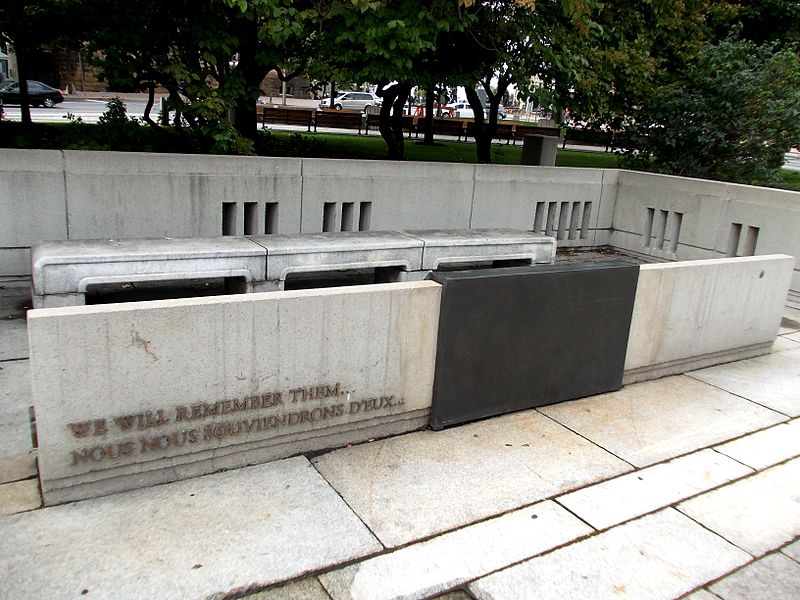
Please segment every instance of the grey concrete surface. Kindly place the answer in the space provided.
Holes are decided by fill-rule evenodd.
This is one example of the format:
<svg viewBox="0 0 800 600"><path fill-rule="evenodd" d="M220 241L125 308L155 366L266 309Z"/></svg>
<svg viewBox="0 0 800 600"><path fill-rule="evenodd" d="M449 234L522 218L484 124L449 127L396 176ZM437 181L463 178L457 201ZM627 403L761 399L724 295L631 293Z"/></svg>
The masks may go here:
<svg viewBox="0 0 800 600"><path fill-rule="evenodd" d="M376 540L304 458L296 458L274 463L64 506L0 518L0 538L4 552L0 553L0 568L4 574L3 593L10 598L49 598L88 595L99 598L204 598L220 592L267 585L381 550Z"/></svg>
<svg viewBox="0 0 800 600"><path fill-rule="evenodd" d="M592 532L590 528L556 504L548 501L492 519L419 543L321 575L319 579L334 600L355 600L361 598L404 598L409 600L427 598L512 564L529 558Z"/></svg>
<svg viewBox="0 0 800 600"><path fill-rule="evenodd" d="M603 529L669 505L688 497L719 486L732 480L751 474L753 470L711 450L703 450L698 452L593 485L557 498L558 502L568 508L571 512L598 529Z"/></svg>
<svg viewBox="0 0 800 600"><path fill-rule="evenodd" d="M723 445L716 446L714 450L754 469L763 469L793 457L800 456L800 419L795 419L788 423L775 426L759 432L748 435Z"/></svg>
<svg viewBox="0 0 800 600"><path fill-rule="evenodd" d="M592 598L598 600L624 597L656 600L674 598L749 561L749 555L672 509L661 511L489 576L470 585L469 589L479 600ZM712 562L705 558L710 555L715 556Z"/></svg>
<svg viewBox="0 0 800 600"><path fill-rule="evenodd" d="M726 577L708 588L722 600L794 600L800 597L800 564L779 553L774 553L744 567L735 573Z"/></svg>
<svg viewBox="0 0 800 600"><path fill-rule="evenodd" d="M800 349L796 349L709 368L689 373L690 377L710 384L748 399L771 409L792 417L800 416Z"/></svg>
<svg viewBox="0 0 800 600"><path fill-rule="evenodd" d="M773 467L749 477L680 504L679 510L736 545L756 556L760 556L796 538L800 533L800 503L798 499L797 483L800 479L800 459L794 459L786 463Z"/></svg>
<svg viewBox="0 0 800 600"><path fill-rule="evenodd" d="M685 376L675 376L625 387L619 391L542 408L541 412L637 467L643 467L765 427L787 420L783 415Z"/></svg>
<svg viewBox="0 0 800 600"><path fill-rule="evenodd" d="M383 543L386 547L394 547L523 506L560 493L631 470L629 465L534 411L525 411L438 432L425 431L332 452L313 459L315 466Z"/></svg>

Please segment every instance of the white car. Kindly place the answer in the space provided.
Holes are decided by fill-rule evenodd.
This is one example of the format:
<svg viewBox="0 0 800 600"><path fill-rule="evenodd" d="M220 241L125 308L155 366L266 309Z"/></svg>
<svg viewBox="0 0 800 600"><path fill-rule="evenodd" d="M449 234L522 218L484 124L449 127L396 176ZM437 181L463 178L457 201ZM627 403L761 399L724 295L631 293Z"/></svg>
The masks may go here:
<svg viewBox="0 0 800 600"><path fill-rule="evenodd" d="M379 106L382 100L374 94L367 92L351 92L342 93L334 99L333 106L336 110L349 109L355 109L365 111L368 106ZM319 103L319 110L332 107L330 98L324 98Z"/></svg>
<svg viewBox="0 0 800 600"><path fill-rule="evenodd" d="M468 102L459 102L457 103L447 105L447 107L451 109L452 113L453 118L474 119L474 111ZM499 105L498 110L498 119L505 119L507 115L503 105ZM488 107L485 107L485 116L488 120L489 115L489 111Z"/></svg>

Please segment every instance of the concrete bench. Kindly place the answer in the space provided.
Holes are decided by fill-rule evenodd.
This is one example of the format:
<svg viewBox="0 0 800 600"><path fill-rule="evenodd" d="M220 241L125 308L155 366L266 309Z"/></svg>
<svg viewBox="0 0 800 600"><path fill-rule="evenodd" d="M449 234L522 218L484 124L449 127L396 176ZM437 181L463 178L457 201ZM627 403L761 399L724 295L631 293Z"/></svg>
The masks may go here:
<svg viewBox="0 0 800 600"><path fill-rule="evenodd" d="M551 264L555 255L556 244L553 238L522 231L501 229L460 230L335 232L314 234L290 234L239 237L72 241L39 243L32 248L33 295L35 308L81 305L86 303L86 294L92 286L119 284L224 279L226 293L268 291L285 289L287 278L294 277L312 279L343 272L368 272L373 281L389 282L422 279L432 270L498 264Z"/></svg>
<svg viewBox="0 0 800 600"><path fill-rule="evenodd" d="M31 249L32 261L33 308L43 308L80 305L85 304L85 294L90 287L98 285L222 278L242 283L236 291L253 291L253 285L265 280L266 249L247 238L230 236L214 238L173 238L47 242L35 244Z"/></svg>

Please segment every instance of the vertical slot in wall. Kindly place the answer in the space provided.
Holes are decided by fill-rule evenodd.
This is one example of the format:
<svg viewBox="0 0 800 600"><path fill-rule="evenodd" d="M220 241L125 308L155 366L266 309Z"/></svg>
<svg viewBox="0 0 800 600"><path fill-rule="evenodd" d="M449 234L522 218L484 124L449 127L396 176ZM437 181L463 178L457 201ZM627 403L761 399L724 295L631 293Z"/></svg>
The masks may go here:
<svg viewBox="0 0 800 600"><path fill-rule="evenodd" d="M548 209L546 221L545 232L546 236L553 236L555 225L556 216L557 210L557 202L548 202Z"/></svg>
<svg viewBox="0 0 800 600"><path fill-rule="evenodd" d="M754 256L755 254L760 228L751 226L748 226L745 234L743 256Z"/></svg>
<svg viewBox="0 0 800 600"><path fill-rule="evenodd" d="M225 236L236 235L237 207L237 202L222 202L222 235Z"/></svg>
<svg viewBox="0 0 800 600"><path fill-rule="evenodd" d="M354 223L354 202L342 202L342 214L341 231L353 231Z"/></svg>
<svg viewBox="0 0 800 600"><path fill-rule="evenodd" d="M592 202L585 202L583 208L582 220L581 225L581 239L588 239L589 230L592 208Z"/></svg>
<svg viewBox="0 0 800 600"><path fill-rule="evenodd" d="M741 234L742 224L738 223L732 223L731 226L727 246L727 257L735 257L737 254Z"/></svg>
<svg viewBox="0 0 800 600"><path fill-rule="evenodd" d="M574 240L578 238L578 233L580 220L580 216L581 202L572 202L572 209L570 218L569 235L569 240Z"/></svg>
<svg viewBox="0 0 800 600"><path fill-rule="evenodd" d="M371 215L372 202L360 202L359 223L359 231L367 231L370 229Z"/></svg>
<svg viewBox="0 0 800 600"><path fill-rule="evenodd" d="M654 219L655 209L648 207L646 210L644 228L643 226L642 242L643 247L650 247Z"/></svg>
<svg viewBox="0 0 800 600"><path fill-rule="evenodd" d="M675 212L673 215L672 228L670 236L670 252L674 253L677 251L682 223L683 213Z"/></svg>
<svg viewBox="0 0 800 600"><path fill-rule="evenodd" d="M322 231L327 232L336 231L336 202L325 202L323 208L323 224Z"/></svg>
<svg viewBox="0 0 800 600"><path fill-rule="evenodd" d="M537 202L536 205L533 225L533 229L532 229L534 233L544 233L544 227L543 229L545 214L545 210L546 202Z"/></svg>
<svg viewBox="0 0 800 600"><path fill-rule="evenodd" d="M566 231L567 221L569 209L569 202L561 202L559 214L558 223L557 239L566 239Z"/></svg>
<svg viewBox="0 0 800 600"><path fill-rule="evenodd" d="M267 234L274 234L278 232L278 202L267 202L265 206L264 233Z"/></svg>
<svg viewBox="0 0 800 600"><path fill-rule="evenodd" d="M665 210L659 210L657 215L658 219L655 227L656 231L656 248L663 250L664 246L669 212Z"/></svg>
<svg viewBox="0 0 800 600"><path fill-rule="evenodd" d="M244 202L244 235L254 235L258 234L258 202Z"/></svg>

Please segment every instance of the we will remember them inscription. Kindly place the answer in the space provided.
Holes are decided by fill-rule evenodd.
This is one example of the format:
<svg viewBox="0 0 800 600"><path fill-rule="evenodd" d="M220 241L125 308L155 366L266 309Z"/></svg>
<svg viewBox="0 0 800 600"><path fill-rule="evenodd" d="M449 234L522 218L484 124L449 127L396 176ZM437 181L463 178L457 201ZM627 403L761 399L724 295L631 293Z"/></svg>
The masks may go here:
<svg viewBox="0 0 800 600"><path fill-rule="evenodd" d="M303 424L327 422L334 424L360 418L369 413L389 412L405 403L402 399L392 395L355 399L353 390L345 390L340 382L329 384L313 385L217 401L212 403L202 402L168 408L162 408L130 414L70 423L66 426L75 438L84 442L85 446L71 451L70 462L73 466L129 459L157 453L162 456L166 450L221 442L257 433L296 429ZM103 441L103 437L116 437L121 434L131 436L117 441Z"/></svg>

